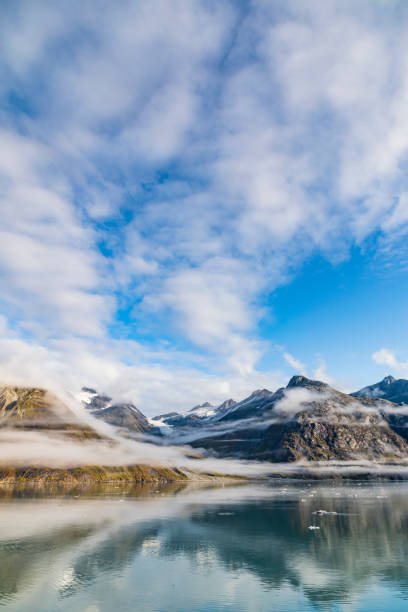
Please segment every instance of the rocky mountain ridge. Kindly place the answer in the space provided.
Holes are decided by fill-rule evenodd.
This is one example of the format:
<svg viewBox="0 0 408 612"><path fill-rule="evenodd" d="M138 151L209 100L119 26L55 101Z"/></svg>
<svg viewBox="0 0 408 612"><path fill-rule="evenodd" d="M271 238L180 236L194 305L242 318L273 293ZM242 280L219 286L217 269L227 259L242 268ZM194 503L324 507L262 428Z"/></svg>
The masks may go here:
<svg viewBox="0 0 408 612"><path fill-rule="evenodd" d="M401 462L408 461L408 411L400 405L406 381L386 377L383 381L352 394L343 393L323 382L296 375L291 378L287 385L276 390L258 389L239 402L228 400L217 406L205 402L183 413L171 412L148 419L150 425L156 427L164 437L163 443L171 445L187 444L210 456L274 462L317 461L338 461ZM387 396L398 400L398 404L388 401Z"/></svg>

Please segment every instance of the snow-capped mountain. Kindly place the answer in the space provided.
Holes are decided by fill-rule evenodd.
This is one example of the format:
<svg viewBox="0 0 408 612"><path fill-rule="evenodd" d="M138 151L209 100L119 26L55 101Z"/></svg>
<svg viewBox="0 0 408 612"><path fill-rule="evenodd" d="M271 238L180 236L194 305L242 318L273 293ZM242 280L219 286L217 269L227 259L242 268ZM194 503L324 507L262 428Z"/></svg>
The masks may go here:
<svg viewBox="0 0 408 612"><path fill-rule="evenodd" d="M408 380L402 379L396 379L391 376L387 376L381 381L373 385L367 386L352 394L353 396L360 397L382 398L392 402L400 404L403 403L408 403Z"/></svg>
<svg viewBox="0 0 408 612"><path fill-rule="evenodd" d="M112 398L106 395L100 394L95 390L91 388L87 387L83 387L80 392L75 395L76 399L82 403L88 410L93 411L102 409L108 407L112 401Z"/></svg>
<svg viewBox="0 0 408 612"><path fill-rule="evenodd" d="M208 402L195 406L184 413L172 412L159 415L149 419L149 423L154 426L161 428L162 433L169 435L173 429L190 428L195 428L201 426L208 421L216 420L228 412L236 403L233 399L228 399L218 406L214 406Z"/></svg>
<svg viewBox="0 0 408 612"><path fill-rule="evenodd" d="M196 406L190 409L188 412L189 415L195 415L201 418L212 416L215 414L216 409L217 408L208 402L204 403Z"/></svg>
<svg viewBox="0 0 408 612"><path fill-rule="evenodd" d="M88 410L97 418L102 420L110 424L124 429L129 432L144 433L159 433L144 415L131 403L117 403L113 402L112 398L106 395L100 394L95 390L87 387L83 387L76 397L83 405Z"/></svg>

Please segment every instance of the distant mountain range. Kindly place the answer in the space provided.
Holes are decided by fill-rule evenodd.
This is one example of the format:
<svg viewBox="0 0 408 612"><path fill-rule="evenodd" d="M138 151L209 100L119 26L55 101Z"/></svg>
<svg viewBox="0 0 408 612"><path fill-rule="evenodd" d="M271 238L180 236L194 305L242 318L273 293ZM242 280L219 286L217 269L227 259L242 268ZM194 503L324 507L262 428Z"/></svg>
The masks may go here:
<svg viewBox="0 0 408 612"><path fill-rule="evenodd" d="M227 400L217 407L207 402L194 407L185 413L171 412L147 419L137 410L138 420L134 430L162 436L162 442L170 445L187 444L211 456L275 462L314 461L351 461L364 460L378 462L398 462L408 460L408 409L401 405L408 400L408 381L395 379L390 376L378 383L351 394L343 393L322 382L309 379L303 376L293 376L287 385L273 392L267 389L256 390L242 401ZM92 391L92 397L85 405L100 418L108 417L111 424L126 428L127 417L134 416L136 408L131 404L110 404L111 400Z"/></svg>
<svg viewBox="0 0 408 612"><path fill-rule="evenodd" d="M408 381L387 376L384 380L351 394L342 393L325 383L294 375L286 386L273 391L266 389L257 390L241 401L227 400L217 407L205 402L183 413L174 412L148 418L132 403L115 401L91 388L83 388L78 398L86 409L77 409L44 389L0 386L0 481L24 479L83 481L106 480L171 480L189 477L184 470L147 465L105 466L100 465L75 469L54 469L39 465L32 447L38 434L43 437L37 443L40 455L49 440L57 457L73 444L92 446L94 457L106 458L106 452L121 444L120 439L135 437L150 444L148 456L155 457L155 446L179 446L183 456L198 460L203 457L234 458L275 463L318 462L338 464L343 462L370 462L378 466L408 466L408 406L407 397ZM108 423L116 429L100 428L90 415ZM19 459L24 456L35 457L32 465ZM18 459L7 466L7 452ZM76 457L71 457L70 464L76 465ZM186 446L196 450L185 451Z"/></svg>

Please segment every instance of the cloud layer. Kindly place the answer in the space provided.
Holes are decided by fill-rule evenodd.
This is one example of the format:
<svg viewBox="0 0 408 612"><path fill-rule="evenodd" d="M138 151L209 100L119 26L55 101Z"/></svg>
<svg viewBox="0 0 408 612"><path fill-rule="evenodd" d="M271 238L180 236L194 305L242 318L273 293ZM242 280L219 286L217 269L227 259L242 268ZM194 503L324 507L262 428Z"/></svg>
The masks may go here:
<svg viewBox="0 0 408 612"><path fill-rule="evenodd" d="M377 252L402 247L408 226L406 160L408 147L407 114L408 79L405 2L273 2L190 2L153 0L147 4L129 2L103 3L97 12L93 2L31 2L22 0L1 6L0 35L3 56L0 65L1 124L0 185L2 220L0 235L0 264L5 351L3 377L20 375L30 369L32 377L103 384L141 400L147 413L164 406L186 408L185 389L195 387L188 401L220 400L281 379L282 374L257 371L257 364L266 348L258 327L265 316L265 297L292 277L304 260L317 252L334 262L347 258L350 248L374 240ZM284 350L284 359L293 367L305 370L304 365Z"/></svg>

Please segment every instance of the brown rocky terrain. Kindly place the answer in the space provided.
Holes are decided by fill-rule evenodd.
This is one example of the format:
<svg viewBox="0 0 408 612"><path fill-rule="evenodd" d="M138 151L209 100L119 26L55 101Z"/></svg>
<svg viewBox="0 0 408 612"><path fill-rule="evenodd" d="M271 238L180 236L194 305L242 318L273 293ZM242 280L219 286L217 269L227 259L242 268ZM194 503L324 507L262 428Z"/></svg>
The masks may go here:
<svg viewBox="0 0 408 612"><path fill-rule="evenodd" d="M28 388L12 386L1 386L0 391L0 429L10 428L28 431L52 431L76 439L101 439L103 436L87 424L85 420L81 420L56 396L43 388Z"/></svg>

